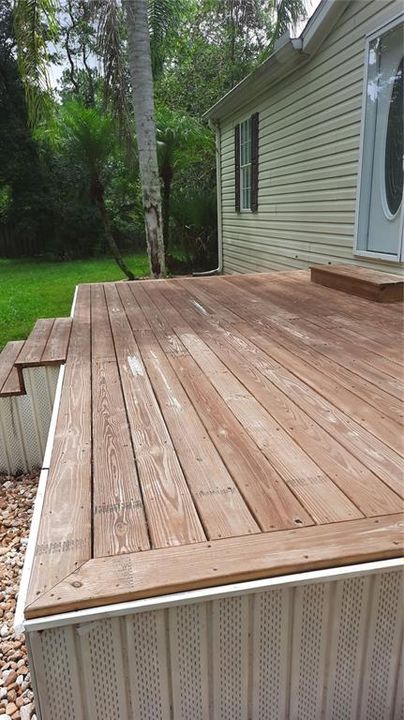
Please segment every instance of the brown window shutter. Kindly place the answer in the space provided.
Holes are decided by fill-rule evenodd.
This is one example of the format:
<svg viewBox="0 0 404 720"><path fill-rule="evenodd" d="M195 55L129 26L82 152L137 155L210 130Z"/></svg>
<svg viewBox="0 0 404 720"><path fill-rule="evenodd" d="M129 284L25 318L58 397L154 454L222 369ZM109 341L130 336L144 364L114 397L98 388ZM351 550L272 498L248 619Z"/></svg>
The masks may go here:
<svg viewBox="0 0 404 720"><path fill-rule="evenodd" d="M251 117L251 209L254 213L258 211L258 184L259 162L259 113L254 113Z"/></svg>
<svg viewBox="0 0 404 720"><path fill-rule="evenodd" d="M234 129L234 158L235 180L235 211L240 213L240 126L241 125L237 124Z"/></svg>

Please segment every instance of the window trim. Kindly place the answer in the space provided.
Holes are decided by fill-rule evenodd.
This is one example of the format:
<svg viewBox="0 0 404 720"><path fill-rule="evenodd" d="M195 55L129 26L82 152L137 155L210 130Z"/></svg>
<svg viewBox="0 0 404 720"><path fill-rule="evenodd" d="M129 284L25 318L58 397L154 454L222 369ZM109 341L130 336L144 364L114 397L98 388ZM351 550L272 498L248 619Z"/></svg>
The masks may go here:
<svg viewBox="0 0 404 720"><path fill-rule="evenodd" d="M239 145L240 161L240 168L239 172L240 182L240 213L252 213L251 204L252 176L252 116L251 114L238 121L240 129ZM241 128L244 123L249 123L249 133L250 155L250 162L243 165L241 160L242 156L241 149ZM243 207L243 169L248 167L250 168L250 202L248 207Z"/></svg>
<svg viewBox="0 0 404 720"><path fill-rule="evenodd" d="M400 24L404 22L404 13L401 12L390 20L384 23L366 34L364 53L364 74L363 78L360 139L356 196L353 252L354 256L370 258L386 261L393 264L402 263L404 260L404 242L403 238L404 228L404 198L402 201L401 207L400 236L400 242L397 254L396 255L360 249L359 226L359 215L362 180L362 174L364 155L365 127L367 99L368 71L369 66L368 61L370 43L374 40Z"/></svg>

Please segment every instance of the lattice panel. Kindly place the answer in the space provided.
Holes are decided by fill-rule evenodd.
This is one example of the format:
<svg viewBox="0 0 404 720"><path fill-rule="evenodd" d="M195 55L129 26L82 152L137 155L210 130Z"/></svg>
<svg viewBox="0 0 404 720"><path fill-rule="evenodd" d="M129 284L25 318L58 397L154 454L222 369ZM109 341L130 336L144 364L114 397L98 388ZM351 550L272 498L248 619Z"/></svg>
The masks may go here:
<svg viewBox="0 0 404 720"><path fill-rule="evenodd" d="M365 667L366 691L362 705L361 717L367 720L386 720L392 716L394 708L398 679L398 668L400 657L401 641L403 629L403 576L398 573L385 573L373 578L372 599L372 608L368 632L369 632L367 662Z"/></svg>
<svg viewBox="0 0 404 720"><path fill-rule="evenodd" d="M41 467L43 455L43 451L40 439L40 430L38 426L35 396L29 396L25 395L12 399L17 407L18 413L20 419L21 439L24 450L24 455L26 462L26 470L29 471L34 468ZM50 418L46 427L48 433Z"/></svg>
<svg viewBox="0 0 404 720"><path fill-rule="evenodd" d="M329 621L328 614L330 585L326 583L313 583L313 584L297 588L295 592L293 629L293 640L291 652L292 671L290 707L290 717L300 720L314 720L320 718L323 698L324 678L327 638Z"/></svg>
<svg viewBox="0 0 404 720"><path fill-rule="evenodd" d="M55 393L58 368L35 367L23 369L24 382L28 396L32 398L35 419L40 441L42 457L45 451L46 443L51 417Z"/></svg>
<svg viewBox="0 0 404 720"><path fill-rule="evenodd" d="M131 616L126 619L127 633L127 643L130 677L131 694L133 711L135 720L171 720L168 675L168 656L166 611L154 611Z"/></svg>
<svg viewBox="0 0 404 720"><path fill-rule="evenodd" d="M371 581L369 577L357 577L336 583L335 602L335 611L332 616L333 628L332 643L330 648L329 691L326 716L332 720L357 720L359 685L367 630L366 626L369 592L369 585Z"/></svg>
<svg viewBox="0 0 404 720"><path fill-rule="evenodd" d="M247 720L247 704L249 641L249 606L250 598L245 596L227 598L212 602L213 648L213 686L214 714L215 720Z"/></svg>
<svg viewBox="0 0 404 720"><path fill-rule="evenodd" d="M402 677L399 666L402 643L402 602L399 571L388 572L336 581L319 582L287 588L275 588L259 592L136 614L32 634L29 645L39 697L40 720L181 720L404 720Z"/></svg>
<svg viewBox="0 0 404 720"><path fill-rule="evenodd" d="M59 367L45 368L30 368L23 371L27 394L20 396L4 397L0 398L0 472L15 474L30 471L35 468L41 467L48 435Z"/></svg>
<svg viewBox="0 0 404 720"><path fill-rule="evenodd" d="M0 472L7 473L17 474L27 470L27 463L20 425L20 419L18 411L18 398L10 397L0 398L0 443L4 449L2 460L5 464L0 467Z"/></svg>
<svg viewBox="0 0 404 720"><path fill-rule="evenodd" d="M34 659L35 671L40 697L39 703L42 720L87 720L84 715L83 706L77 670L77 660L74 641L74 628L58 628L38 633L37 643L30 650L35 653ZM34 649L37 644L39 645L37 654Z"/></svg>
<svg viewBox="0 0 404 720"><path fill-rule="evenodd" d="M122 642L119 619L106 619L82 626L77 632L81 639L83 667L86 681L85 688L88 712L95 718L114 718L114 720L127 720L126 693L124 678L124 669L122 647Z"/></svg>
<svg viewBox="0 0 404 720"><path fill-rule="evenodd" d="M288 691L288 649L291 620L290 614L292 589L277 589L270 592L261 592L254 597L253 627L253 679L254 687L252 695L253 712L252 717L256 720L283 720L287 715Z"/></svg>
<svg viewBox="0 0 404 720"><path fill-rule="evenodd" d="M173 699L174 717L178 720L205 720L209 714L208 677L207 618L207 612L211 605L205 604L182 605L169 611L171 663L171 671L173 691Z"/></svg>

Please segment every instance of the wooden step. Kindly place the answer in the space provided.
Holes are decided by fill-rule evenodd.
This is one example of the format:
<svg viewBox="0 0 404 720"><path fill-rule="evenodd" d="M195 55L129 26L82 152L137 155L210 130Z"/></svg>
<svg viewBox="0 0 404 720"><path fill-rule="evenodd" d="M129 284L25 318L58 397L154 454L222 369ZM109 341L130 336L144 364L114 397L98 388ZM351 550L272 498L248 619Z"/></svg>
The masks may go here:
<svg viewBox="0 0 404 720"><path fill-rule="evenodd" d="M18 356L24 347L25 341L10 341L0 353L0 397L6 397L24 394L24 387L21 383L20 378L15 363Z"/></svg>
<svg viewBox="0 0 404 720"><path fill-rule="evenodd" d="M71 318L55 318L50 319L39 319L36 323L31 333L25 343L15 362L16 367L21 371L23 367L32 367L46 365L58 365L64 363L66 360L72 322Z"/></svg>
<svg viewBox="0 0 404 720"><path fill-rule="evenodd" d="M404 300L404 278L396 275L377 271L366 268L347 265L316 265L310 267L311 275L311 281L325 286L374 301L384 303L400 302Z"/></svg>

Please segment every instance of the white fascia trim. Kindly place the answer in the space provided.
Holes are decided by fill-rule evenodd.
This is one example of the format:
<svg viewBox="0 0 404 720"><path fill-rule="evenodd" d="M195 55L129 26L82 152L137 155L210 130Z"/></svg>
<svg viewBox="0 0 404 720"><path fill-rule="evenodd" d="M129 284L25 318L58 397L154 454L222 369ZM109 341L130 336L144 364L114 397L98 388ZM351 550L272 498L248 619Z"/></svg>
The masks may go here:
<svg viewBox="0 0 404 720"><path fill-rule="evenodd" d="M303 51L311 55L315 53L335 23L346 8L351 0L323 0L318 7L310 20L309 20L300 37L303 42Z"/></svg>
<svg viewBox="0 0 404 720"><path fill-rule="evenodd" d="M34 559L47 482L49 469L50 460L53 448L57 420L60 404L65 369L65 365L62 364L59 371L51 419L39 482L33 510L28 542L21 577L13 626L14 632L19 635L24 632L25 624L25 617L24 613L32 567ZM77 299L78 285L75 289L71 308L70 317L73 317Z"/></svg>
<svg viewBox="0 0 404 720"><path fill-rule="evenodd" d="M285 587L346 579L347 578L404 568L404 558L386 560L364 563L276 577L185 592L178 593L88 609L27 620L24 625L25 632L29 633L63 626L67 626L96 621L117 616L123 616L199 602L203 602L259 592L276 587Z"/></svg>

